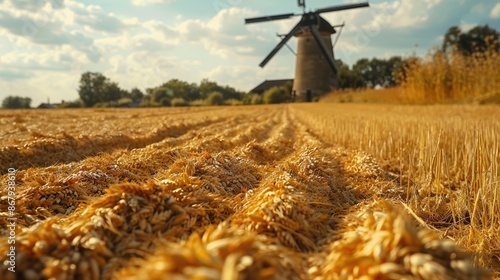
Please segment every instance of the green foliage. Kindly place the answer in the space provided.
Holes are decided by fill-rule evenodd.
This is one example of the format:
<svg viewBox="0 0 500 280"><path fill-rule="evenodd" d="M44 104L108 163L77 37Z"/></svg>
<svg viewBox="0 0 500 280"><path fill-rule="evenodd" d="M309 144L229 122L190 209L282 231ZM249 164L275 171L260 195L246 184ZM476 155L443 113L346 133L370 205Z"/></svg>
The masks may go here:
<svg viewBox="0 0 500 280"><path fill-rule="evenodd" d="M252 97L256 94L254 93L248 93L244 95L242 99L242 104L245 105L249 105L253 103L251 103L252 99Z"/></svg>
<svg viewBox="0 0 500 280"><path fill-rule="evenodd" d="M174 95L172 90L168 88L160 87L155 89L154 89L151 94L151 101L161 104L161 102L165 102L164 103L167 101L161 101L163 100L167 100L170 102L171 99L174 98ZM165 106L170 106L170 103L167 105Z"/></svg>
<svg viewBox="0 0 500 280"><path fill-rule="evenodd" d="M197 85L193 83L192 84L187 82L176 79L172 79L160 86L158 90L167 92L170 98L182 98L187 101L191 101L193 100L200 99L201 97L199 90Z"/></svg>
<svg viewBox="0 0 500 280"><path fill-rule="evenodd" d="M290 100L290 92L289 92L287 87L283 86L279 87L273 87L264 92L263 97L263 102L266 104L275 104L282 103L286 102Z"/></svg>
<svg viewBox="0 0 500 280"><path fill-rule="evenodd" d="M130 98L134 101L140 101L144 97L144 93L139 89L137 88L133 88L130 93Z"/></svg>
<svg viewBox="0 0 500 280"><path fill-rule="evenodd" d="M234 106L242 105L242 101L237 99L227 99L229 100L225 100L224 103L224 104Z"/></svg>
<svg viewBox="0 0 500 280"><path fill-rule="evenodd" d="M130 107L133 102L133 99L128 97L123 97L125 98L120 98L117 102L117 106L120 107Z"/></svg>
<svg viewBox="0 0 500 280"><path fill-rule="evenodd" d="M263 100L262 96L258 94L254 94L251 99L251 104L254 105L263 104Z"/></svg>
<svg viewBox="0 0 500 280"><path fill-rule="evenodd" d="M442 45L442 50L446 52L456 48L462 55L470 55L475 52L485 52L489 47L496 51L500 51L500 43L499 41L500 33L487 25L482 26L477 26L471 29L467 33L463 33L459 26L454 26L450 27L444 36L444 39Z"/></svg>
<svg viewBox="0 0 500 280"><path fill-rule="evenodd" d="M231 87L227 86L221 86L214 82L207 79L203 79L198 86L197 84L184 82L177 79L172 79L158 87L146 89L146 95L142 98L141 106L169 106L174 104L173 99L178 98L182 99L189 105L197 106L208 105L222 105L226 103L237 104L236 100L241 100L244 95L242 92L238 91ZM133 99L140 95L137 91L133 89L130 94ZM211 96L212 93L219 93L219 94ZM230 99L234 99L229 102Z"/></svg>
<svg viewBox="0 0 500 280"><path fill-rule="evenodd" d="M190 106L202 106L206 105L206 104L205 100L201 99L196 99L198 100L194 100L190 102L189 103Z"/></svg>
<svg viewBox="0 0 500 280"><path fill-rule="evenodd" d="M189 103L185 100L182 98L173 98L171 101L171 106L176 107L180 107L189 106Z"/></svg>
<svg viewBox="0 0 500 280"><path fill-rule="evenodd" d="M224 99L222 93L216 91L211 93L210 93L206 99L206 104L209 105L213 106L216 105L221 105L224 103Z"/></svg>
<svg viewBox="0 0 500 280"><path fill-rule="evenodd" d="M171 99L167 98L162 98L162 100L161 98L157 104L159 104L161 106L171 106Z"/></svg>
<svg viewBox="0 0 500 280"><path fill-rule="evenodd" d="M115 107L115 103L113 102L99 102L93 105L94 108L106 108Z"/></svg>
<svg viewBox="0 0 500 280"><path fill-rule="evenodd" d="M339 69L338 80L339 78L339 88L345 89L348 88L360 88L364 87L364 82L362 77L350 69L348 65L344 64L341 60L337 60L336 63Z"/></svg>
<svg viewBox="0 0 500 280"><path fill-rule="evenodd" d="M244 93L237 90L231 87L227 86L221 86L214 82L207 79L203 79L200 83L199 87L199 91L201 95L205 98L207 98L210 93L215 92L220 92L222 95L224 100L232 99L236 99L241 100L244 95Z"/></svg>
<svg viewBox="0 0 500 280"><path fill-rule="evenodd" d="M2 108L15 109L31 108L31 98L25 97L13 96L9 96L5 98L4 98L2 102Z"/></svg>
<svg viewBox="0 0 500 280"><path fill-rule="evenodd" d="M102 74L97 72L86 72L81 75L78 91L80 98L83 102L86 107L91 107L99 103L104 103L98 106L104 106L107 102L107 106L123 97L129 97L130 94L126 91L120 88L117 83L111 81L106 77Z"/></svg>
<svg viewBox="0 0 500 280"><path fill-rule="evenodd" d="M355 65L353 65L353 72L360 76L364 83L364 87L368 87L372 88L376 86L388 87L396 85L396 80L394 77L393 72L401 67L402 61L401 57L396 56L387 60L383 59L374 58L370 60L366 59L361 59L357 61Z"/></svg>
<svg viewBox="0 0 500 280"><path fill-rule="evenodd" d="M289 94L291 94L293 87L293 82L291 81L289 81L285 83L282 87L284 87L286 92Z"/></svg>
<svg viewBox="0 0 500 280"><path fill-rule="evenodd" d="M61 103L60 108L80 108L84 106L83 102L79 99L76 100L67 102L65 102Z"/></svg>
<svg viewBox="0 0 500 280"><path fill-rule="evenodd" d="M125 93L124 95L128 94L127 93L126 91L121 90L116 82L109 82L109 79L104 85L103 91L102 95L101 100L105 102L117 101L121 98L123 93Z"/></svg>
<svg viewBox="0 0 500 280"><path fill-rule="evenodd" d="M153 101L151 95L146 95L142 100L139 106L142 107L158 107L161 105L157 102Z"/></svg>

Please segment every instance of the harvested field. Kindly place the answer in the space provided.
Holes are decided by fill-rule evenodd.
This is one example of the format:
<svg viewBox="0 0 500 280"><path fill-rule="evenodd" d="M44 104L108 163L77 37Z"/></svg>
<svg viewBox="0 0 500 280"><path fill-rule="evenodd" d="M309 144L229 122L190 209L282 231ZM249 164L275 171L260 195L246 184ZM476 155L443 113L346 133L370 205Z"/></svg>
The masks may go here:
<svg viewBox="0 0 500 280"><path fill-rule="evenodd" d="M182 108L19 111L0 110L2 148L0 152L2 183L15 176L15 273L8 271L9 232L9 196L6 182L0 192L0 225L1 279L161 279L485 279L498 278L500 269L500 188L499 184L500 130L498 107L449 106L421 106L293 104L276 106ZM10 168L16 168L15 174L7 174Z"/></svg>

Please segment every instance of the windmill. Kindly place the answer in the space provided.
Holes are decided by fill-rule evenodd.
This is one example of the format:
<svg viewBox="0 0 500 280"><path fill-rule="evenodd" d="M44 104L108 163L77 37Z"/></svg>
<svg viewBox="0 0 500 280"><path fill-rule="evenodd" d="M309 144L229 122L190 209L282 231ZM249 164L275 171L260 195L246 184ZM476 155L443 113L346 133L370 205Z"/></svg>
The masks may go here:
<svg viewBox="0 0 500 280"><path fill-rule="evenodd" d="M336 33L336 29L319 14L325 13L364 7L369 7L369 3L360 3L339 5L322 8L312 11L306 12L306 7L305 0L298 0L298 6L303 8L303 14L297 14L291 13L259 17L245 19L245 24L249 24L270 21L286 19L296 16L301 16L301 20L293 27L289 33L285 35L275 48L269 53L259 65L260 67L264 67L274 56L293 36L297 37L298 41L296 56L295 76L292 91L292 96L294 100L301 101L312 101L313 97L319 96L329 91L338 84L337 77L338 70L334 60L333 48L332 44L331 35Z"/></svg>

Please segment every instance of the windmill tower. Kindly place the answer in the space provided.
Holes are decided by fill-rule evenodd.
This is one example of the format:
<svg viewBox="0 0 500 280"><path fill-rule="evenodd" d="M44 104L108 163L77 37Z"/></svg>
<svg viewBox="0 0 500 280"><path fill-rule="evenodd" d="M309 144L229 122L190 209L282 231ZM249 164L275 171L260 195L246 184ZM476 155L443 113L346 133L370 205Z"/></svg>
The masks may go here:
<svg viewBox="0 0 500 280"><path fill-rule="evenodd" d="M292 98L297 101L311 101L316 97L328 92L338 84L338 80L337 75L338 71L335 63L331 35L336 33L335 28L323 18L319 15L323 13L351 9L355 8L368 7L368 3L347 4L334 6L318 9L312 12L306 12L305 0L298 0L298 5L303 8L303 14L296 14L292 13L252 18L245 19L246 24L285 19L301 15L301 19L292 29L278 44L258 66L264 67L272 58L293 36L297 37L298 42L296 58L295 75L292 92Z"/></svg>

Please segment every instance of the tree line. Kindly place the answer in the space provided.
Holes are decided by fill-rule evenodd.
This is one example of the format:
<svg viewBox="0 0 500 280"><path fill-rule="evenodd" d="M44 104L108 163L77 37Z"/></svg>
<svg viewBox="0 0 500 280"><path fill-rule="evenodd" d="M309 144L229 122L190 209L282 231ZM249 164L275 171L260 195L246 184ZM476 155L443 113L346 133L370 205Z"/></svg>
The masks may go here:
<svg viewBox="0 0 500 280"><path fill-rule="evenodd" d="M400 56L394 56L387 59L374 58L370 59L365 58L359 59L351 68L340 60L336 60L339 67L339 87L342 89L372 88L377 86L384 87L390 87L398 85L405 76L405 70L407 66L420 58L412 57L404 58ZM500 33L487 25L475 27L464 33L459 26L451 26L444 35L444 39L440 48L440 52L445 53L450 53L454 51L463 56L469 56L479 52L485 52L488 48L498 52L500 49L499 37Z"/></svg>
<svg viewBox="0 0 500 280"><path fill-rule="evenodd" d="M261 95L253 93L246 93L229 86L223 86L204 78L199 84L173 79L153 88L147 88L144 93L139 88L134 88L128 91L119 87L117 83L112 81L101 73L95 72L86 72L81 75L78 88L79 100L61 103L61 107L138 107L222 105L277 103L288 102L291 89L291 84L270 89ZM351 67L337 59L338 71L339 89L353 89L383 87L392 87L398 85L405 76L405 70L410 63L420 59L415 57L404 58L400 56L394 56L386 59L376 58L369 59L365 58L360 59ZM489 49L500 51L499 32L487 25L475 27L464 33L458 26L453 26L445 33L440 52L447 53L456 51L462 55L469 56L477 52L483 52ZM26 97L8 96L2 102L2 108L30 108L31 99Z"/></svg>

